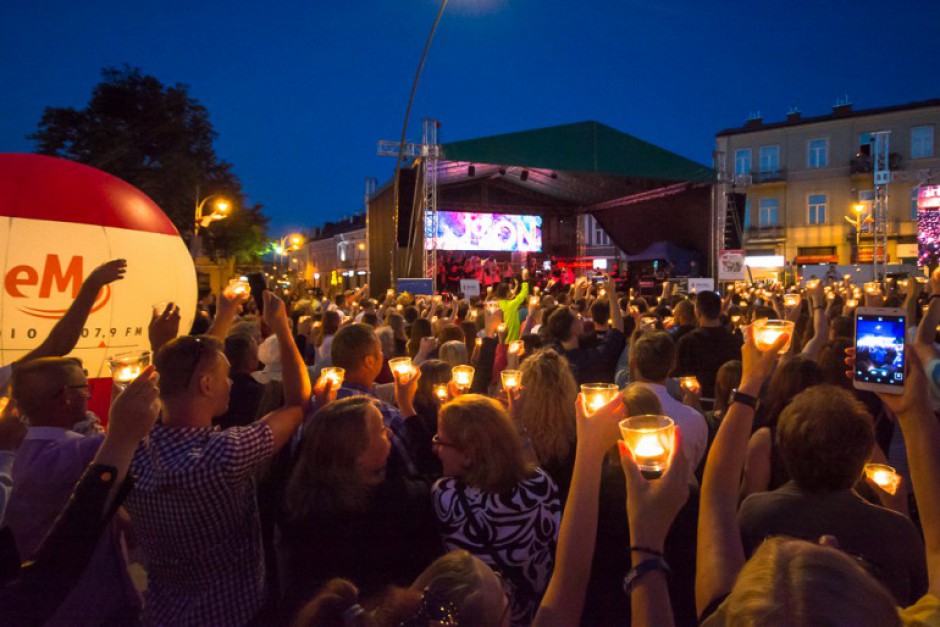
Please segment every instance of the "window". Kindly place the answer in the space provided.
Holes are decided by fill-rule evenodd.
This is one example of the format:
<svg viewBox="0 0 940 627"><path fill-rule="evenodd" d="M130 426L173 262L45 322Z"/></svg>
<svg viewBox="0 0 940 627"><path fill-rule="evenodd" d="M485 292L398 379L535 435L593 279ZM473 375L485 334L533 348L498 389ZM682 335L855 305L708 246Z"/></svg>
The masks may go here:
<svg viewBox="0 0 940 627"><path fill-rule="evenodd" d="M927 126L913 127L911 130L911 158L914 159L932 157L934 153L933 149L934 137L934 126Z"/></svg>
<svg viewBox="0 0 940 627"><path fill-rule="evenodd" d="M741 229L747 230L751 225L751 203L750 198L747 198L745 202L744 222Z"/></svg>
<svg viewBox="0 0 940 627"><path fill-rule="evenodd" d="M735 176L742 176L750 174L751 170L751 149L737 149L735 152L735 167L734 172Z"/></svg>
<svg viewBox="0 0 940 627"><path fill-rule="evenodd" d="M608 236L602 227L598 223L592 216L591 220L593 228L593 244L596 246L607 246L610 244Z"/></svg>
<svg viewBox="0 0 940 627"><path fill-rule="evenodd" d="M759 223L760 227L778 226L779 222L779 201L775 198L760 199L759 210L760 208Z"/></svg>
<svg viewBox="0 0 940 627"><path fill-rule="evenodd" d="M777 173L779 169L779 145L761 146L759 153L760 163L760 173Z"/></svg>
<svg viewBox="0 0 940 627"><path fill-rule="evenodd" d="M807 168L822 168L828 166L828 146L829 140L826 138L820 138L816 139L810 139L807 143Z"/></svg>
<svg viewBox="0 0 940 627"><path fill-rule="evenodd" d="M808 220L811 225L826 224L827 198L826 194L810 194L808 197Z"/></svg>

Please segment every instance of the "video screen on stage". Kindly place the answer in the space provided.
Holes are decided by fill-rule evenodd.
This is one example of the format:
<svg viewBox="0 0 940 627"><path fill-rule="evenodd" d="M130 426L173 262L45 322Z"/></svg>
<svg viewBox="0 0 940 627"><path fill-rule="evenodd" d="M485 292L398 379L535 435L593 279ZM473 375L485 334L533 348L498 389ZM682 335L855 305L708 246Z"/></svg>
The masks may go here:
<svg viewBox="0 0 940 627"><path fill-rule="evenodd" d="M519 252L542 252L542 216L463 212L439 211L436 242L438 250L457 250Z"/></svg>
<svg viewBox="0 0 940 627"><path fill-rule="evenodd" d="M940 185L931 185L918 188L917 197L918 219L918 266L930 266L940 262Z"/></svg>

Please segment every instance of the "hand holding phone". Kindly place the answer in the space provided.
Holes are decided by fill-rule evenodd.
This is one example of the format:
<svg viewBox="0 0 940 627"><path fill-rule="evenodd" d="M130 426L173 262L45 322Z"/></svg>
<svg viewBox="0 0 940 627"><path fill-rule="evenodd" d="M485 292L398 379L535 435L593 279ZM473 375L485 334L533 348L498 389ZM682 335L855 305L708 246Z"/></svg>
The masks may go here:
<svg viewBox="0 0 940 627"><path fill-rule="evenodd" d="M906 357L906 312L900 308L858 307L856 313L855 346L856 352L853 382L855 388L891 394L900 394L904 393Z"/></svg>

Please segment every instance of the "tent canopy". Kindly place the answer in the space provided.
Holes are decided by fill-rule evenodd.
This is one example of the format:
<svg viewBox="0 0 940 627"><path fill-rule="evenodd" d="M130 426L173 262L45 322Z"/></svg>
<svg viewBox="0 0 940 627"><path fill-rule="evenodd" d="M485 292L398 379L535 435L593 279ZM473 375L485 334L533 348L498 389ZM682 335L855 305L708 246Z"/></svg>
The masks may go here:
<svg viewBox="0 0 940 627"><path fill-rule="evenodd" d="M667 241L658 241L651 244L643 251L637 254L627 256L627 262L635 262L664 260L675 264L677 273L683 275L688 274L691 268L691 263L694 259L701 266L701 254L696 251L687 249Z"/></svg>

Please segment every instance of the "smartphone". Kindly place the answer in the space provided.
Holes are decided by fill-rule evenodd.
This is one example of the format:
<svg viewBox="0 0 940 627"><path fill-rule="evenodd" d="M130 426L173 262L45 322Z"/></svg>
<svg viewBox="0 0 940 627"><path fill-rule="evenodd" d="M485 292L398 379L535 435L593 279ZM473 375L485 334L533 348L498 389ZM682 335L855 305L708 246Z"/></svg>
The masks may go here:
<svg viewBox="0 0 940 627"><path fill-rule="evenodd" d="M267 288L267 283L263 272L255 272L247 275L247 279L249 284L250 293L256 305L258 313L262 313L264 310L263 293Z"/></svg>
<svg viewBox="0 0 940 627"><path fill-rule="evenodd" d="M905 381L906 349L906 318L904 309L895 308L858 307L856 311L856 322L855 337L856 359L854 375L854 388L892 394L903 394Z"/></svg>

